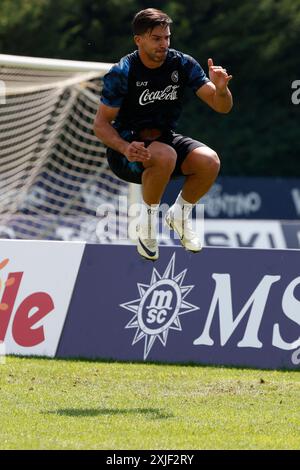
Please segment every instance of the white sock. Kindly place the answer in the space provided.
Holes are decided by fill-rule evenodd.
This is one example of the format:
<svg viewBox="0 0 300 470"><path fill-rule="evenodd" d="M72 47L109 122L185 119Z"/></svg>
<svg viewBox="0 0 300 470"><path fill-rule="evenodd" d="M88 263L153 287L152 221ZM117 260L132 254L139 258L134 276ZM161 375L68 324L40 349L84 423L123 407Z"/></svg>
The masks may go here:
<svg viewBox="0 0 300 470"><path fill-rule="evenodd" d="M175 219L182 220L187 220L192 210L195 205L194 203L191 203L185 200L181 197L182 192L180 192L175 202L171 207L170 209L174 218Z"/></svg>
<svg viewBox="0 0 300 470"><path fill-rule="evenodd" d="M156 238L156 232L157 218L159 206L159 204L155 204L149 205L147 204L143 201L141 205L141 210L139 220L139 224L142 231L147 234L147 238L152 238L150 239Z"/></svg>

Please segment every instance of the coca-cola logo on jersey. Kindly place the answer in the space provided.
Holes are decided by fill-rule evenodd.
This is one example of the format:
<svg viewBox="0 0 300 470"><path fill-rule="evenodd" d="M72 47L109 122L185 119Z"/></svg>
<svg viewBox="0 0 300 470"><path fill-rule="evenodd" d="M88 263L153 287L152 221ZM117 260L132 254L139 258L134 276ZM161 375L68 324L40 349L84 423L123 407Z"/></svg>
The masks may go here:
<svg viewBox="0 0 300 470"><path fill-rule="evenodd" d="M154 101L167 100L174 100L178 99L177 90L179 87L179 85L169 85L163 90L159 90L150 92L150 90L148 89L144 90L141 95L139 99L139 104L143 106L149 104L156 102Z"/></svg>

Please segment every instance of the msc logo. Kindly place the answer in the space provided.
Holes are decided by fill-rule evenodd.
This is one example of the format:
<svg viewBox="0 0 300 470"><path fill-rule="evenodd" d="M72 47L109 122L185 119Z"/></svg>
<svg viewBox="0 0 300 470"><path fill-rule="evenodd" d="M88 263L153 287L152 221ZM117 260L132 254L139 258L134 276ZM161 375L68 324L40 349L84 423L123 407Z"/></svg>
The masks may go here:
<svg viewBox="0 0 300 470"><path fill-rule="evenodd" d="M300 275L290 280L288 285L278 286L280 298L274 306L274 297L277 284L282 280L282 274L265 274L247 289L248 294L244 298L233 284L232 275L226 272L220 273L212 272L207 281L212 284L208 292L209 297L204 301L209 303L203 311L200 332L197 328L197 322L193 328L194 339L191 343L191 352L195 346L209 347L220 346L226 348L231 353L235 351L237 356L243 347L248 349L249 359L251 355L251 350L262 350L260 361L263 365L266 355L272 354L273 350L292 351L288 361L295 365L300 365L300 338L299 334L300 318ZM132 345L144 339L144 360L148 355L157 339L166 347L168 335L170 330L182 331L180 317L184 314L201 309L187 302L186 297L195 286L183 284L187 269L175 275L175 252L162 276L154 268L150 284L137 284L140 296L138 299L120 305L134 314L126 327L136 329ZM282 367L281 358L277 366ZM236 302L240 305L238 310ZM196 323L199 318L195 317ZM292 321L293 327L289 325Z"/></svg>
<svg viewBox="0 0 300 470"><path fill-rule="evenodd" d="M146 317L146 322L149 324L154 324L161 325L165 323L167 318L170 311L177 310L178 302L180 299L180 292L179 295L176 289L177 285L178 284L172 285L172 280L169 285L170 289L166 291L158 289L159 282L150 289L149 290L146 295L147 301L149 297L151 297L150 304L146 306L146 311L148 310ZM165 287L168 282L163 280L162 286ZM172 305L174 299L177 304L175 308Z"/></svg>
<svg viewBox="0 0 300 470"><path fill-rule="evenodd" d="M182 286L187 270L186 269L175 276L175 252L164 273L161 276L156 269L153 269L150 285L137 283L140 296L138 299L119 305L135 314L125 328L132 328L137 329L133 340L132 345L136 344L140 340L145 339L144 348L144 359L146 359L152 348L156 339L159 339L163 346L166 346L169 330L173 330L182 331L180 320L180 316L193 311L198 310L198 307L187 302L185 299L194 286L193 285L187 286Z"/></svg>

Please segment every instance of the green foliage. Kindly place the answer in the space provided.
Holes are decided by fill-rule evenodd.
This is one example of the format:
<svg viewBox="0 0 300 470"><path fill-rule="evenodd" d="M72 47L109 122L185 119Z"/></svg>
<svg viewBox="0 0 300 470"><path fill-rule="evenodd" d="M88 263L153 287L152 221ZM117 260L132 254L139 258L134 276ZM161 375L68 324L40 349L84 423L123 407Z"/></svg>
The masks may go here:
<svg viewBox="0 0 300 470"><path fill-rule="evenodd" d="M218 151L223 161L223 174L300 176L300 137L299 130L300 106L292 105L291 98L293 81L300 78L300 0L209 0L202 2L191 0L184 2L177 0L156 1L130 0L53 0L1 0L0 47L3 53L97 61L114 62L134 48L131 32L131 19L138 10L151 6L162 9L170 15L174 22L172 38L172 46L195 57L207 72L207 59L212 56L215 63L225 66L234 77L230 84L234 97L234 107L230 115L218 115L189 94L179 130L203 141Z"/></svg>

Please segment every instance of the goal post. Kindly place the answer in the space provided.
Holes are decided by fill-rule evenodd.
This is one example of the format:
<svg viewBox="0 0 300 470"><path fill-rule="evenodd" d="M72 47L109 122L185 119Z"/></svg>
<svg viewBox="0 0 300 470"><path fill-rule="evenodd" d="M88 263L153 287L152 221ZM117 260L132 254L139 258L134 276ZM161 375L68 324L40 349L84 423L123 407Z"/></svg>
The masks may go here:
<svg viewBox="0 0 300 470"><path fill-rule="evenodd" d="M24 57L0 54L0 236L13 238L60 239L75 239L93 242L104 242L113 240L117 236L125 241L127 226L127 206L119 200L138 201L139 193L135 185L129 185L115 177L108 166L104 146L93 133L93 121L98 108L103 76L113 64L105 63ZM102 235L97 228L99 220L96 209L103 204L114 207L117 218L116 227L109 227Z"/></svg>

